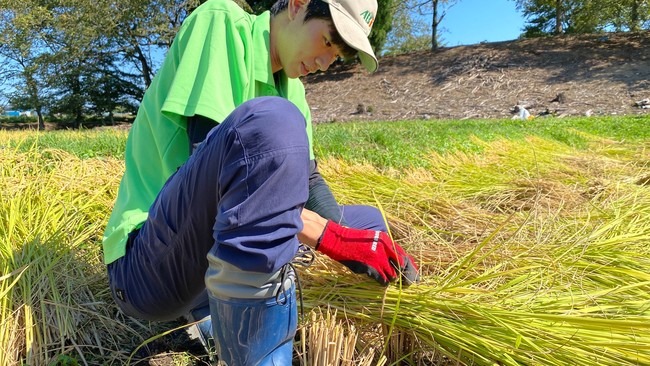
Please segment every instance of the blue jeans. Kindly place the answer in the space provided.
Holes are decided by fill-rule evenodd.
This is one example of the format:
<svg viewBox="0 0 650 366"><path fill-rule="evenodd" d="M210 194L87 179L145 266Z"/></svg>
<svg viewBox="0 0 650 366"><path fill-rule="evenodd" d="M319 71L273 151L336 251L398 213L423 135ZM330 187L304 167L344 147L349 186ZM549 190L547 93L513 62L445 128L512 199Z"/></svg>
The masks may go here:
<svg viewBox="0 0 650 366"><path fill-rule="evenodd" d="M184 165L168 180L150 209L148 219L139 230L133 232L129 239L125 256L108 265L109 281L116 302L126 314L142 319L163 321L175 319L208 302L204 277L208 268L207 253L244 271L264 273L276 272L293 258L298 248L297 234L302 228L300 213L308 197L309 151L304 118L295 106L283 98L265 97L245 102L212 131ZM385 230L382 216L377 209L366 206L344 206L341 210L350 227Z"/></svg>

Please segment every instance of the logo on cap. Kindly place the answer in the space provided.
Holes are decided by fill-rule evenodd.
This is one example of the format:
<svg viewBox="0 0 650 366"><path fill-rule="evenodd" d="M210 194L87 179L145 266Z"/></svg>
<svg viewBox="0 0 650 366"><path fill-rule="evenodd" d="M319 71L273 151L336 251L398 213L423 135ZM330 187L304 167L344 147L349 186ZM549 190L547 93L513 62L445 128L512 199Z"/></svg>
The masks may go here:
<svg viewBox="0 0 650 366"><path fill-rule="evenodd" d="M369 27L372 27L372 25L374 21L374 14L367 10L360 14L361 18L362 17Z"/></svg>

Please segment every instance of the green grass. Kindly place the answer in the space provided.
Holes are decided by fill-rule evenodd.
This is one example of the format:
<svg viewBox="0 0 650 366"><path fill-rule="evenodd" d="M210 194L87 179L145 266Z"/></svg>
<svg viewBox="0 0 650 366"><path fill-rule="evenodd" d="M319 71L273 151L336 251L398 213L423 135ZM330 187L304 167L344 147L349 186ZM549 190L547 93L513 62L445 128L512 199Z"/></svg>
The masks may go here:
<svg viewBox="0 0 650 366"><path fill-rule="evenodd" d="M30 133L17 133L13 134L0 131L0 137L6 136L7 138L0 138L0 147L15 148L21 152L27 152L35 149L40 151L50 149L61 150L74 155L82 159L106 157L111 157L119 159L124 159L125 144L127 135L127 131L105 129L107 130L65 130L42 132L33 131Z"/></svg>
<svg viewBox="0 0 650 366"><path fill-rule="evenodd" d="M650 116L630 117L593 117L589 118L537 119L531 121L501 120L467 120L461 121L445 120L382 122L338 123L316 124L314 130L315 152L318 158L334 157L355 163L369 163L377 167L390 168L401 168L416 167L431 168L429 161L422 158L432 152L440 154L460 152L478 153L484 150L480 141L490 142L498 139L519 140L533 135L579 149L585 149L589 144L585 134L619 141L632 142L642 141L650 138ZM29 151L37 140L38 149L60 149L81 158L108 157L123 159L127 132L122 130L102 130L73 131L67 130L21 135L21 138L11 137L0 139L0 146L20 146L20 151Z"/></svg>
<svg viewBox="0 0 650 366"><path fill-rule="evenodd" d="M352 162L367 162L377 167L390 168L420 167L431 168L429 161L422 158L432 151L439 154L459 152L478 153L484 148L477 140L490 142L500 138L511 140L520 140L529 136L536 136L580 149L588 148L588 140L584 134L622 141L634 142L650 139L650 117L597 117L592 118L537 119L530 121L504 120L426 121L418 121L323 124L316 125L314 135L316 156L320 158L333 157Z"/></svg>

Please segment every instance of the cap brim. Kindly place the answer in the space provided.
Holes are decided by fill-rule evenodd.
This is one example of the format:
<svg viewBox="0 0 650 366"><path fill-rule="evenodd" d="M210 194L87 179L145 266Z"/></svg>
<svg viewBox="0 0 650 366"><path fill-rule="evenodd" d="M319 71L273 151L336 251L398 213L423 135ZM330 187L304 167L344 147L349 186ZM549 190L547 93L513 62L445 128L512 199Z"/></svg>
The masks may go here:
<svg viewBox="0 0 650 366"><path fill-rule="evenodd" d="M362 63L369 72L375 72L378 67L378 61L375 55L367 35L355 20L349 18L347 14L338 9L336 4L329 3L330 8L334 25L342 39L350 46L358 51L358 56Z"/></svg>

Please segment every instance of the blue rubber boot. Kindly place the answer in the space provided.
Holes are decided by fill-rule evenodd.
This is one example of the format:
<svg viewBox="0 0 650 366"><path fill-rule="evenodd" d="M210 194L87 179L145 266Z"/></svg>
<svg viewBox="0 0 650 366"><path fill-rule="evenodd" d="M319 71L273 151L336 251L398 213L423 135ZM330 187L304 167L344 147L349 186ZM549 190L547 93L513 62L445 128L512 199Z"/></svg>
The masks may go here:
<svg viewBox="0 0 650 366"><path fill-rule="evenodd" d="M275 297L263 299L217 298L210 296L210 306L212 321L213 333L219 360L229 366L287 366L292 364L293 342L297 327L297 314L295 286L282 291Z"/></svg>
<svg viewBox="0 0 650 366"><path fill-rule="evenodd" d="M205 349L207 354L210 355L210 361L217 361L213 356L215 351L214 340L212 334L212 325L209 306L205 305L192 310L188 316L186 316L189 323L197 323L193 325L187 330L190 336L199 340Z"/></svg>

